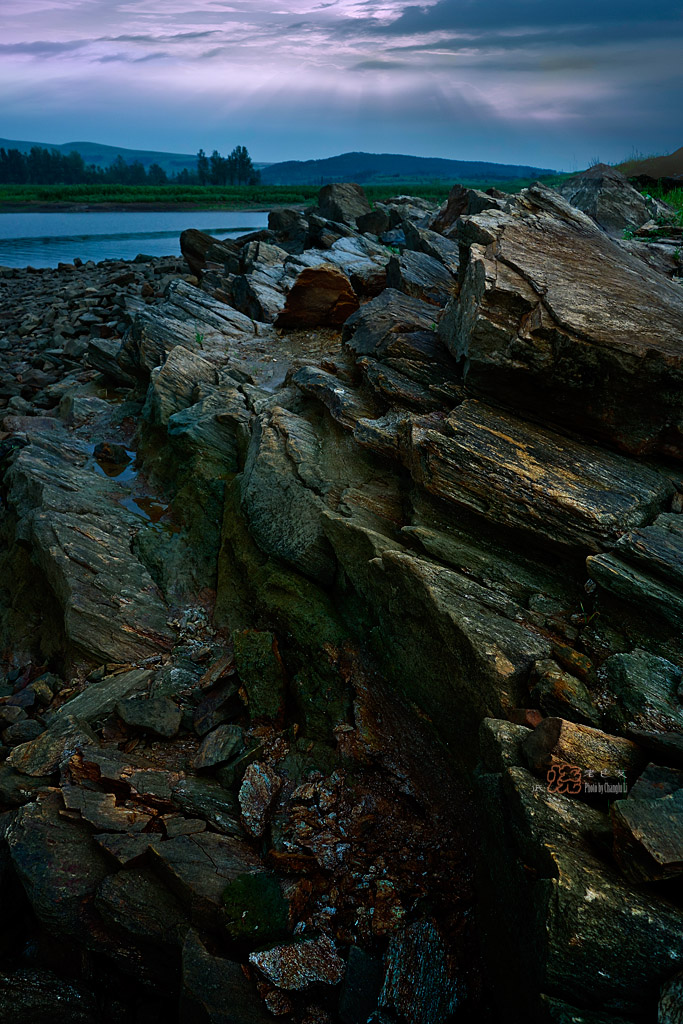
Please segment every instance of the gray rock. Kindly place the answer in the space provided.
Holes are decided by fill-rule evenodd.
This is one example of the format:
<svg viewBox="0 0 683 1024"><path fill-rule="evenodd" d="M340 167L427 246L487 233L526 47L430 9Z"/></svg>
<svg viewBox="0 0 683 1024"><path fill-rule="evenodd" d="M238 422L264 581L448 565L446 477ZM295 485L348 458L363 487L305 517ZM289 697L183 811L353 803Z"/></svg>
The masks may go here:
<svg viewBox="0 0 683 1024"><path fill-rule="evenodd" d="M355 227L357 218L362 215L370 212L371 208L363 189L358 184L344 183L336 183L322 187L318 197L319 212L321 216L329 221L340 222Z"/></svg>
<svg viewBox="0 0 683 1024"><path fill-rule="evenodd" d="M247 980L240 964L209 954L195 931L189 930L185 940L182 957L182 989L180 1009L180 1024L269 1024L273 1019L265 1009L255 989Z"/></svg>
<svg viewBox="0 0 683 1024"><path fill-rule="evenodd" d="M632 186L621 172L605 164L596 164L588 169L567 179L557 186L557 191L575 207L587 214L608 234L619 235L626 229L635 229L650 221L657 212L654 202L645 198Z"/></svg>
<svg viewBox="0 0 683 1024"><path fill-rule="evenodd" d="M173 701L165 697L152 698L144 697L132 697L116 703L116 712L127 725L166 738L171 738L177 735L182 721L182 711Z"/></svg>

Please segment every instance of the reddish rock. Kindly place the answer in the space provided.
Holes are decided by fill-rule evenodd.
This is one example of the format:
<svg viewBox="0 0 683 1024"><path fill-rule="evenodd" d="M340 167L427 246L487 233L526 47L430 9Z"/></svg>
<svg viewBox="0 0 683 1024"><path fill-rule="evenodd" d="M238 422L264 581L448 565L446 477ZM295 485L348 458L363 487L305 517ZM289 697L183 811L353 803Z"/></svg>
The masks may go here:
<svg viewBox="0 0 683 1024"><path fill-rule="evenodd" d="M348 278L340 270L330 265L325 264L318 267L308 268L301 272L287 296L286 305L275 321L275 326L283 328L299 328L323 326L341 326L359 307L359 301Z"/></svg>
<svg viewBox="0 0 683 1024"><path fill-rule="evenodd" d="M273 985L289 991L300 991L315 983L338 984L343 978L345 965L331 940L324 936L315 940L275 947L270 950L251 954L249 958Z"/></svg>

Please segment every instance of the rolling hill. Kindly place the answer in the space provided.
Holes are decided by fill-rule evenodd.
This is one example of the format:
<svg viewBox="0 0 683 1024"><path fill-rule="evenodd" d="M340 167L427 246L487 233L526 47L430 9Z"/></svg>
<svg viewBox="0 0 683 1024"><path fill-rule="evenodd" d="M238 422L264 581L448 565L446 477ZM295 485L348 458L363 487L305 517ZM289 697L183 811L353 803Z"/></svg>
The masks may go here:
<svg viewBox="0 0 683 1024"><path fill-rule="evenodd" d="M282 185L320 185L334 182L353 181L363 184L385 184L432 181L484 180L488 181L535 178L557 173L551 169L477 161L466 161L395 154L374 154L354 152L319 160L278 162L273 164L255 163L255 167L261 170L263 184ZM0 147L28 152L34 146L57 150L65 154L74 151L79 152L86 163L106 168L120 155L130 164L137 160L147 168L153 163L158 163L170 176L184 169L194 171L196 167L196 155L130 149L89 142L73 142L61 144L12 140L0 138Z"/></svg>
<svg viewBox="0 0 683 1024"><path fill-rule="evenodd" d="M501 180L534 178L556 174L554 170L522 165L512 165L478 161L466 161L392 154L374 154L355 152L325 159L305 161L291 161L267 165L261 172L263 184L283 184L314 185L334 182L353 181L362 184L375 184L431 180Z"/></svg>

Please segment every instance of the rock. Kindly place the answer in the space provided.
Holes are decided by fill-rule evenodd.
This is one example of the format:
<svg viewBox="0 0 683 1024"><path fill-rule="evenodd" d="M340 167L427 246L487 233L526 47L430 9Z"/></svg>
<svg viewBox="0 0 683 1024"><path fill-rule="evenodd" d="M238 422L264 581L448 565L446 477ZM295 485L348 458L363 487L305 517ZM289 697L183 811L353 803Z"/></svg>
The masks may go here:
<svg viewBox="0 0 683 1024"><path fill-rule="evenodd" d="M439 307L444 306L453 295L455 282L452 276L441 263L424 253L406 251L401 257L394 257L389 261L386 278L387 287L395 289Z"/></svg>
<svg viewBox="0 0 683 1024"><path fill-rule="evenodd" d="M424 228L420 228L410 222L404 222L404 226L407 248L416 252L425 254L440 263L453 278L457 278L460 265L460 256L458 244L439 233ZM452 279L449 284L449 298L458 292Z"/></svg>
<svg viewBox="0 0 683 1024"><path fill-rule="evenodd" d="M480 725L479 734L480 751L483 765L486 770L492 772L502 772L508 767L523 767L524 759L522 751L522 743L530 734L530 728L493 718L485 718Z"/></svg>
<svg viewBox="0 0 683 1024"><path fill-rule="evenodd" d="M557 186L557 191L575 207L588 215L609 235L621 235L624 229L635 229L650 221L655 213L655 203L639 193L617 169L599 163L578 174L566 179Z"/></svg>
<svg viewBox="0 0 683 1024"><path fill-rule="evenodd" d="M182 711L173 701L165 697L152 698L144 697L134 697L117 702L115 711L129 727L152 733L163 738L173 738L179 731L182 719Z"/></svg>
<svg viewBox="0 0 683 1024"><path fill-rule="evenodd" d="M152 864L188 913L193 922L211 927L219 926L222 916L222 895L227 884L235 878L247 872L253 872L261 869L261 863L245 843L235 838L207 832L165 840L155 836L149 836L149 849L152 856Z"/></svg>
<svg viewBox="0 0 683 1024"><path fill-rule="evenodd" d="M607 692L601 696L601 705L606 708L606 720L610 727L620 732L632 730L663 732L683 732L683 707L678 697L678 691L683 675L681 668L664 659L651 654L644 650L637 649L629 653L613 655L604 662L599 673L600 680Z"/></svg>
<svg viewBox="0 0 683 1024"><path fill-rule="evenodd" d="M94 994L76 982L66 980L49 971L34 969L14 969L0 974L0 1020L5 1024L71 1024L95 1024L100 1019Z"/></svg>
<svg viewBox="0 0 683 1024"><path fill-rule="evenodd" d="M277 774L264 764L257 763L247 766L239 791L239 800L246 829L253 837L258 838L262 836L266 828L269 809L281 786L281 780Z"/></svg>
<svg viewBox="0 0 683 1024"><path fill-rule="evenodd" d="M44 727L37 721L30 719L25 719L8 726L2 733L2 740L5 745L10 747L29 742L35 739L44 732Z"/></svg>
<svg viewBox="0 0 683 1024"><path fill-rule="evenodd" d="M476 394L492 396L505 404L600 438L634 454L657 453L682 457L680 320L683 313L683 295L678 287L630 256L587 218L550 190L536 184L510 201L508 210L490 210L462 221L458 236L463 245L470 244L459 301L449 304L439 329L454 358L466 360L468 387Z"/></svg>
<svg viewBox="0 0 683 1024"><path fill-rule="evenodd" d="M144 416L154 425L166 426L172 415L195 404L201 396L201 390L217 383L217 375L215 367L206 360L178 344L169 354L162 366L152 371L149 391L143 412Z"/></svg>
<svg viewBox="0 0 683 1024"><path fill-rule="evenodd" d="M69 713L60 713L36 739L16 747L8 757L8 762L17 772L34 777L49 776L55 772L77 752L97 743L97 738L88 725L85 719L75 717Z"/></svg>
<svg viewBox="0 0 683 1024"><path fill-rule="evenodd" d="M172 635L167 623L168 610L149 573L130 548L131 515L110 493L117 485L86 468L87 454L80 445L43 435L33 436L32 443L21 449L5 477L8 505L17 517L16 538L31 545L33 561L40 585L50 588L52 616L61 620L59 643L99 662L123 663L156 654L169 647ZM43 625L37 625L37 633L56 627L50 618L43 615Z"/></svg>
<svg viewBox="0 0 683 1024"><path fill-rule="evenodd" d="M383 979L381 964L358 946L350 946L346 970L341 991L339 1005L339 1016L342 1024L366 1024L377 1007Z"/></svg>
<svg viewBox="0 0 683 1024"><path fill-rule="evenodd" d="M102 929L93 906L96 889L108 873L108 864L85 829L59 814L64 805L58 792L39 793L36 802L21 808L7 834L7 843L14 867L37 917L54 935L65 936L90 946L100 938Z"/></svg>
<svg viewBox="0 0 683 1024"><path fill-rule="evenodd" d="M255 965L272 984L287 991L301 991L314 984L338 985L344 976L345 964L338 954L334 944L326 935L316 939L306 940L282 946L277 946L269 950L250 954L249 961Z"/></svg>
<svg viewBox="0 0 683 1024"><path fill-rule="evenodd" d="M375 406L344 382L334 375L316 367L305 366L292 375L292 382L304 392L315 397L322 402L336 421L348 430L353 430L358 420L364 418L373 419L375 412Z"/></svg>
<svg viewBox="0 0 683 1024"><path fill-rule="evenodd" d="M658 1010L658 1024L680 1024L683 1019L683 972L679 972L661 986Z"/></svg>
<svg viewBox="0 0 683 1024"><path fill-rule="evenodd" d="M13 769L6 760L5 763L0 763L0 803L5 807L18 807L34 801L37 793L51 786L52 781L48 776L40 777L31 777Z"/></svg>
<svg viewBox="0 0 683 1024"><path fill-rule="evenodd" d="M250 716L254 719L263 718L277 718L282 708L285 694L286 680L284 669L276 638L272 633L245 630L233 633L234 655L235 665L248 699Z"/></svg>
<svg viewBox="0 0 683 1024"><path fill-rule="evenodd" d="M149 843L148 837L144 834L110 833L100 833L92 837L97 846L112 858L113 862L119 867L128 868L135 864L140 864L147 854Z"/></svg>
<svg viewBox="0 0 683 1024"><path fill-rule="evenodd" d="M624 738L607 734L597 729L556 718L546 718L528 735L523 744L523 751L527 762L534 772L545 775L550 769L568 765L586 772L602 773L603 777L614 779L625 777L630 780L634 779L644 766L645 758L636 744Z"/></svg>
<svg viewBox="0 0 683 1024"><path fill-rule="evenodd" d="M318 202L320 215L329 221L340 222L355 227L357 218L362 215L370 212L371 208L363 189L358 184L346 183L336 183L322 187L319 193Z"/></svg>
<svg viewBox="0 0 683 1024"><path fill-rule="evenodd" d="M243 830L239 820L239 807L234 796L216 780L188 775L182 778L172 787L172 802L185 814L198 816L211 824L216 831L233 836L243 836Z"/></svg>
<svg viewBox="0 0 683 1024"><path fill-rule="evenodd" d="M272 268L263 268L259 267L250 274L237 276L232 283L231 294L233 303L238 310L257 321L270 324L277 321L285 307L287 282L282 267Z"/></svg>
<svg viewBox="0 0 683 1024"><path fill-rule="evenodd" d="M194 760L194 767L198 769L206 768L221 764L232 760L244 750L244 742L242 729L235 725L221 725L205 737Z"/></svg>
<svg viewBox="0 0 683 1024"><path fill-rule="evenodd" d="M260 946L281 939L288 929L289 917L288 905L282 894L278 880L272 875L262 873L241 875L229 883L224 892L223 897L226 910L226 925L229 936L234 942L247 942L252 946Z"/></svg>
<svg viewBox="0 0 683 1024"><path fill-rule="evenodd" d="M428 918L414 923L391 939L385 960L386 972L379 1000L380 1006L390 1009L416 1024L438 1024L455 1013L467 998L464 979L460 977L436 923Z"/></svg>
<svg viewBox="0 0 683 1024"><path fill-rule="evenodd" d="M646 768L633 785L629 792L629 798L637 800L649 800L675 793L683 787L683 771L659 766L651 763Z"/></svg>
<svg viewBox="0 0 683 1024"><path fill-rule="evenodd" d="M485 192L455 184L451 190L447 199L442 205L439 210L429 221L429 230L447 236L451 235L457 227L457 222L460 217L477 214L489 209L501 208L500 201L492 197Z"/></svg>
<svg viewBox="0 0 683 1024"><path fill-rule="evenodd" d="M537 662L534 668L534 686L530 694L548 716L562 718L581 723L598 727L601 723L601 717L594 705L589 692L584 683L577 677L564 670L553 660Z"/></svg>
<svg viewBox="0 0 683 1024"><path fill-rule="evenodd" d="M61 792L67 810L78 811L82 818L98 830L132 833L141 832L147 828L152 819L151 815L131 806L127 807L121 806L113 793L105 793L93 791L76 786L62 785Z"/></svg>
<svg viewBox="0 0 683 1024"><path fill-rule="evenodd" d="M339 270L332 266L324 265L318 267L302 270L288 294L284 308L275 319L275 327L290 329L323 326L341 326L359 307L359 302L347 277Z"/></svg>
<svg viewBox="0 0 683 1024"><path fill-rule="evenodd" d="M630 888L613 868L597 858L596 851L608 836L606 815L580 801L549 791L521 768L509 768L500 776L483 776L479 787L486 819L481 853L486 867L479 889L485 949L501 986L502 1004L516 1006L520 1019L534 1019L537 1013L537 993L551 991L558 1000L572 1000L572 1005L601 1007L606 1016L651 1012L655 988L683 962L683 958L675 939L683 925L682 910L648 891ZM530 962L527 953L530 943L538 944L539 957ZM507 901L507 913L501 917L501 900Z"/></svg>
<svg viewBox="0 0 683 1024"><path fill-rule="evenodd" d="M596 1011L579 1009L561 1000L542 995L540 1001L540 1021L544 1024L631 1024L626 1018Z"/></svg>
<svg viewBox="0 0 683 1024"><path fill-rule="evenodd" d="M666 513L659 516L653 524L629 531L620 538L612 551L589 557L586 562L589 574L604 590L636 606L639 614L667 621L677 627L683 612L683 600L680 587L683 580L683 523L679 514Z"/></svg>
<svg viewBox="0 0 683 1024"><path fill-rule="evenodd" d="M95 899L95 906L107 924L123 932L132 943L158 947L170 951L182 945L188 928L188 920L180 905L169 892L149 870L131 868L106 877L99 886Z"/></svg>
<svg viewBox="0 0 683 1024"><path fill-rule="evenodd" d="M646 523L670 501L670 482L655 471L632 464L622 457L580 443L499 412L479 402L468 400L447 416L440 430L415 425L412 430L411 473L428 491L451 502L476 510L495 522L522 529L549 540L595 551L614 541L630 527Z"/></svg>
<svg viewBox="0 0 683 1024"><path fill-rule="evenodd" d="M297 210L277 207L270 210L268 217L268 227L274 234L279 244L287 248L289 252L298 253L304 251L308 232L308 223L302 214Z"/></svg>
<svg viewBox="0 0 683 1024"><path fill-rule="evenodd" d="M238 695L238 686L236 682L226 682L212 689L195 708L193 719L193 727L198 736L204 736L213 729L235 717L239 712L241 705Z"/></svg>
<svg viewBox="0 0 683 1024"><path fill-rule="evenodd" d="M613 849L615 859L625 876L637 883L643 881L658 881L683 875L683 790L678 789L673 793L658 795L656 799L635 799L617 800L611 807L614 840Z"/></svg>
<svg viewBox="0 0 683 1024"><path fill-rule="evenodd" d="M180 1024L266 1024L273 1019L265 1010L257 993L248 980L240 964L208 954L196 931L189 930L183 947L182 960L182 990L180 1008Z"/></svg>
<svg viewBox="0 0 683 1024"><path fill-rule="evenodd" d="M58 718L71 717L83 722L91 722L99 720L108 713L114 710L118 703L130 695L145 690L153 675L153 671L146 669L134 669L115 675L105 676L99 683L91 683L80 693L65 703L57 712Z"/></svg>

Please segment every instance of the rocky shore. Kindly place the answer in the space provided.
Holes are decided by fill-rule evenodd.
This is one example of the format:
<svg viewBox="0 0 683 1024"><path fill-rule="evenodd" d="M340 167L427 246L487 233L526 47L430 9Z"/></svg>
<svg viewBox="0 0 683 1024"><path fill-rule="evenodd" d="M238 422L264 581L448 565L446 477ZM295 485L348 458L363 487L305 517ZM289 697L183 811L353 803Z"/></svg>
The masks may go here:
<svg viewBox="0 0 683 1024"><path fill-rule="evenodd" d="M304 1024L433 1024L506 1020L563 1024L675 1024L683 1013L683 303L680 230L665 205L643 198L621 177L600 166L553 191L538 184L513 197L456 187L441 210L407 196L370 206L358 185L326 186L314 211L272 210L268 229L227 243L190 230L180 239L184 257L0 271L0 894L0 1024L258 1024L276 1019Z"/></svg>

